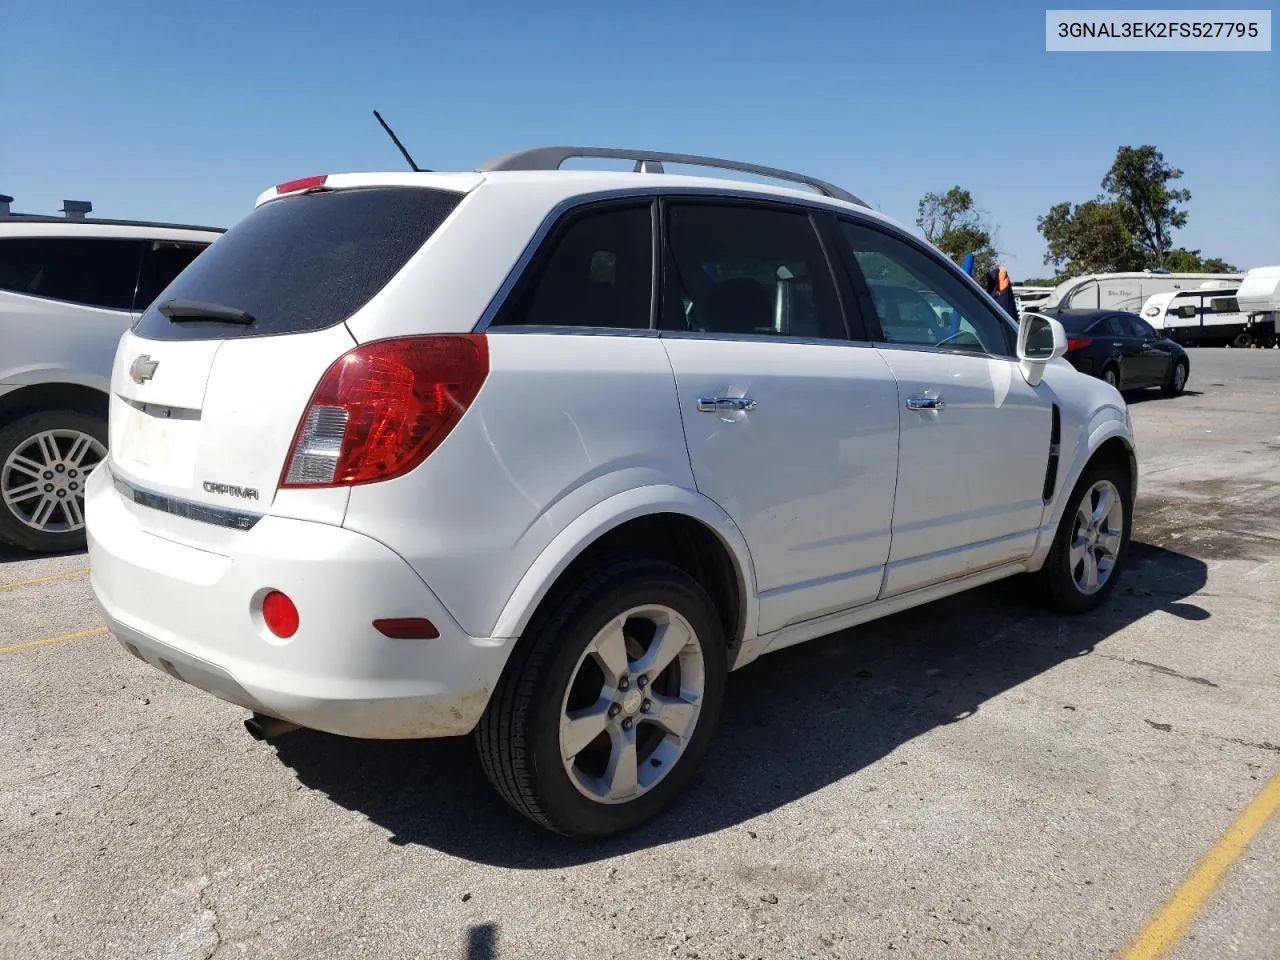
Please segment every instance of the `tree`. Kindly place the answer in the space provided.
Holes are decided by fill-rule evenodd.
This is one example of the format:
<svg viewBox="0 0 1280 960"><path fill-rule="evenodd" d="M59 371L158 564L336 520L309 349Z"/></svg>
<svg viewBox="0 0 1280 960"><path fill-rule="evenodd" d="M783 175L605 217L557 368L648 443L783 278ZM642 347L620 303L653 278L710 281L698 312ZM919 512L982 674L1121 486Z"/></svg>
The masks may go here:
<svg viewBox="0 0 1280 960"><path fill-rule="evenodd" d="M919 201L916 222L929 242L936 244L939 237L959 225L969 223L976 218L972 196L970 192L955 185L944 194L928 193Z"/></svg>
<svg viewBox="0 0 1280 960"><path fill-rule="evenodd" d="M1201 273L1234 273L1239 272L1238 268L1231 265L1221 258L1202 258L1200 250L1187 250L1183 248L1175 248L1166 253L1164 266L1172 272Z"/></svg>
<svg viewBox="0 0 1280 960"><path fill-rule="evenodd" d="M1155 267L1165 266L1165 257L1170 248L1172 230L1185 226L1187 213L1176 206L1190 200L1190 191L1185 189L1169 189L1169 183L1182 177L1183 173L1165 162L1163 154L1151 144L1138 147L1123 146L1118 149L1114 163L1102 180L1101 187L1112 195L1126 227L1147 255L1146 259Z"/></svg>
<svg viewBox="0 0 1280 960"><path fill-rule="evenodd" d="M1230 264L1221 258L1213 257L1203 261L1202 268L1202 272L1215 273L1236 273L1243 272L1237 267Z"/></svg>
<svg viewBox="0 0 1280 960"><path fill-rule="evenodd" d="M1141 254L1117 204L1100 197L1076 206L1066 201L1054 205L1047 214L1037 219L1037 227L1049 247L1043 262L1055 267L1061 276L1143 269Z"/></svg>
<svg viewBox="0 0 1280 960"><path fill-rule="evenodd" d="M956 185L944 194L928 193L919 201L916 222L927 240L958 264L969 254L974 254L974 277L981 277L998 262L998 253L995 247L994 230L987 222L983 214L977 210L970 192Z"/></svg>

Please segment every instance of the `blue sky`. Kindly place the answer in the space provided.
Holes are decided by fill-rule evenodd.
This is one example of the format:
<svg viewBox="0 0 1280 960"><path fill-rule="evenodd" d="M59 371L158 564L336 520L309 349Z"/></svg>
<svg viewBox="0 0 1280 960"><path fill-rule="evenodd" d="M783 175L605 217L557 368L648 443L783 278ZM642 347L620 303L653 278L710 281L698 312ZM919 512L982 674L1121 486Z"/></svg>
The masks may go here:
<svg viewBox="0 0 1280 960"><path fill-rule="evenodd" d="M1174 242L1246 267L1280 262L1280 52L1188 53L1046 53L1043 6L1026 3L856 2L688 2L528 4L497 0L486 5L326 0L298 3L9 0L0 59L0 192L16 195L19 211L55 212L64 198L92 200L95 214L229 225L248 212L257 193L274 183L311 173L402 168L403 162L370 113L379 108L424 167L462 170L519 147L566 142L645 147L732 157L807 172L840 184L908 224L923 193L964 185L999 228L998 241L1016 278L1045 274L1035 219L1057 201L1091 199L1120 144L1154 143L1185 175L1180 184L1192 190L1188 223Z"/></svg>

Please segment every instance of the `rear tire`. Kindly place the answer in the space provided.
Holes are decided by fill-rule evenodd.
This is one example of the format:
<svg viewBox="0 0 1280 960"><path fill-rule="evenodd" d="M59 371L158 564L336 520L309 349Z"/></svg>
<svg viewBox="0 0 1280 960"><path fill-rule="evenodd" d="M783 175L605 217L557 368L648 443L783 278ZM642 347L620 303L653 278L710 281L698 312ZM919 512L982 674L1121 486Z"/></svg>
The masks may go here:
<svg viewBox="0 0 1280 960"><path fill-rule="evenodd" d="M0 541L32 552L55 553L83 550L86 544L84 524L84 480L106 455L108 426L102 419L70 409L41 411L25 415L0 428Z"/></svg>
<svg viewBox="0 0 1280 960"><path fill-rule="evenodd" d="M1177 360L1168 379L1162 386L1162 393L1167 396L1175 396L1181 394L1185 389L1188 373L1188 363L1184 360Z"/></svg>
<svg viewBox="0 0 1280 960"><path fill-rule="evenodd" d="M1039 574L1043 597L1050 608L1058 613L1074 615L1092 611L1106 602L1116 585L1129 545L1132 527L1131 493L1126 472L1112 462L1093 462L1087 467L1070 495L1048 556Z"/></svg>
<svg viewBox="0 0 1280 960"><path fill-rule="evenodd" d="M1101 379L1105 382L1119 390L1120 388L1119 371L1115 366L1110 364L1103 368Z"/></svg>
<svg viewBox="0 0 1280 960"><path fill-rule="evenodd" d="M722 704L727 673L725 640L714 603L698 582L673 565L640 558L614 563L567 592L523 637L475 733L479 755L491 783L513 808L550 831L574 838L603 838L634 828L655 815L689 786L711 741Z"/></svg>

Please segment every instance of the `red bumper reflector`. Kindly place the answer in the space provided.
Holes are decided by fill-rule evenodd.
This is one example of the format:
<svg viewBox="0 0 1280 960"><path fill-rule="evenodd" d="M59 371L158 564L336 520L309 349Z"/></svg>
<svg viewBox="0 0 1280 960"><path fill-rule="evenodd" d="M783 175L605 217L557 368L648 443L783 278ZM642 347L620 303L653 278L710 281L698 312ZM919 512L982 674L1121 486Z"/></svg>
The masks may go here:
<svg viewBox="0 0 1280 960"><path fill-rule="evenodd" d="M299 626L300 618L296 606L288 596L278 591L272 591L264 597L262 605L262 614L267 627L275 636L285 639L294 636Z"/></svg>
<svg viewBox="0 0 1280 960"><path fill-rule="evenodd" d="M398 639L433 639L439 637L439 633L436 627L428 620L424 618L388 618L373 621L373 626L380 632L389 638Z"/></svg>

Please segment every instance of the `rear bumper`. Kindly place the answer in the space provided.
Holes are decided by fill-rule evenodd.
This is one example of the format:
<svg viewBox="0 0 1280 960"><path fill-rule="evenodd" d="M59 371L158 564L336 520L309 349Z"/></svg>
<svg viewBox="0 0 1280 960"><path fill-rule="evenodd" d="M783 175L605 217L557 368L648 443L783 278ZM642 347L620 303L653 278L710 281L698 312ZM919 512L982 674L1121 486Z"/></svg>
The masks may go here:
<svg viewBox="0 0 1280 960"><path fill-rule="evenodd" d="M453 620L436 597L401 557L379 542L337 526L268 516L236 539L227 556L161 538L140 528L103 469L96 470L87 485L86 510L91 588L111 632L133 655L185 682L244 708L338 735L384 739L464 735L476 726L502 671L512 641L468 637ZM254 605L268 588L283 591L293 599L300 613L300 628L286 641L269 634ZM394 640L372 627L375 618L427 617L441 634L433 640Z"/></svg>
<svg viewBox="0 0 1280 960"><path fill-rule="evenodd" d="M1094 362L1090 358L1086 357L1074 356L1068 355L1066 359L1079 372L1090 375L1097 375Z"/></svg>

